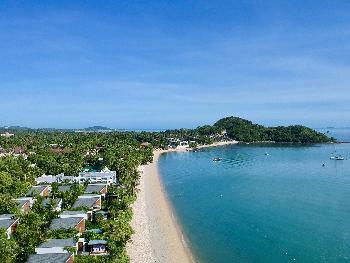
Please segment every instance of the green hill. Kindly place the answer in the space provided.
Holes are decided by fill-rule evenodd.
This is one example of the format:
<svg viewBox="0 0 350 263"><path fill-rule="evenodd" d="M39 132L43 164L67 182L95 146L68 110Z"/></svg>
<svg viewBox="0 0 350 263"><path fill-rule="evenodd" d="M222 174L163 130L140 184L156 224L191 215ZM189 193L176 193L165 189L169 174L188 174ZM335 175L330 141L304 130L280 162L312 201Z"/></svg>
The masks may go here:
<svg viewBox="0 0 350 263"><path fill-rule="evenodd" d="M231 116L221 119L213 125L214 129L220 132L221 131L225 130L228 137L235 140L247 142L262 141L286 142L301 143L315 143L332 142L336 140L327 136L310 128L300 125L283 126L273 127L265 127L261 125L255 124L250 121L240 118Z"/></svg>

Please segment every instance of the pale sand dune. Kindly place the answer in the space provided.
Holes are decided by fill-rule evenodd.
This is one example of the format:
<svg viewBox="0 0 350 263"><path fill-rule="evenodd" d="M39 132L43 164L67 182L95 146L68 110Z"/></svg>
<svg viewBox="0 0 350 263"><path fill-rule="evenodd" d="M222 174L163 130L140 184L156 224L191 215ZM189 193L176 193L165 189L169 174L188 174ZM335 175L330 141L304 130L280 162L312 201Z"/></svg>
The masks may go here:
<svg viewBox="0 0 350 263"><path fill-rule="evenodd" d="M139 167L141 176L137 200L133 205L134 216L131 224L135 232L127 246L127 250L131 263L186 263L195 262L185 242L180 228L177 224L166 195L163 189L160 177L158 171L158 160L160 155L166 152L179 151L175 149L165 150L154 151L154 156L153 163ZM238 143L234 141L217 143L210 145L200 146L199 148L225 145Z"/></svg>

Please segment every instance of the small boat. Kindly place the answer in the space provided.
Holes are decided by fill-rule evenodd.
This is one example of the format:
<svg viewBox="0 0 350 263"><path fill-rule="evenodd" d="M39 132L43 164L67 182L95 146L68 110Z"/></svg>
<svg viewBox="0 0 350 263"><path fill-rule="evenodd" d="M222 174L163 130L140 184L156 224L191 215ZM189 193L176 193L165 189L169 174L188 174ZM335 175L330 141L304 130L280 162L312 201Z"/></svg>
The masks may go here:
<svg viewBox="0 0 350 263"><path fill-rule="evenodd" d="M269 156L269 153L265 153L266 156Z"/></svg>
<svg viewBox="0 0 350 263"><path fill-rule="evenodd" d="M216 157L212 159L214 160L212 161L217 162L222 160L222 158Z"/></svg>
<svg viewBox="0 0 350 263"><path fill-rule="evenodd" d="M331 156L330 159L333 160L345 160L345 158L340 155L335 155L337 156Z"/></svg>

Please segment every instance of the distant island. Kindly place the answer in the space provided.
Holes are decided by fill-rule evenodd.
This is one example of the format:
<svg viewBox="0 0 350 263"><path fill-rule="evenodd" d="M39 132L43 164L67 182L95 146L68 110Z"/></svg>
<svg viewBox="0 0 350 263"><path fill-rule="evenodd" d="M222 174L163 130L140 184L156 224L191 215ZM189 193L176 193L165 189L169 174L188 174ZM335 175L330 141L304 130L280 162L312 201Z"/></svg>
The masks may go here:
<svg viewBox="0 0 350 263"><path fill-rule="evenodd" d="M336 142L336 139L328 136L313 129L300 125L283 126L273 127L266 127L238 117L231 116L220 119L212 125L208 125L200 126L194 129L182 129L168 130L161 132L141 132L137 134L138 140L146 141L150 143L155 147L163 149L170 145L176 146L182 142L187 142L194 147L198 144L202 145L207 144L211 144L215 142L222 141L235 140L241 142L262 142L285 143L327 143Z"/></svg>
<svg viewBox="0 0 350 263"><path fill-rule="evenodd" d="M300 125L281 126L275 127L265 127L261 125L254 124L250 121L236 117L229 117L218 120L214 125L213 129L219 131L226 130L228 137L240 141L248 142L263 141L283 142L300 143L319 143L334 142L335 139L328 136L313 129ZM205 130L205 126L198 129Z"/></svg>

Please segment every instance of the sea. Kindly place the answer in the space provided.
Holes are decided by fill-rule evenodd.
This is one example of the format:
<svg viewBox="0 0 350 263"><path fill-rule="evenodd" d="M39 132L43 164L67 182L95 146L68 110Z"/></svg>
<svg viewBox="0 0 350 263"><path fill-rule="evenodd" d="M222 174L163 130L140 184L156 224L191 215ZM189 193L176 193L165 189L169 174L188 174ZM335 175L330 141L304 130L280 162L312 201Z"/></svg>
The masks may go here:
<svg viewBox="0 0 350 263"><path fill-rule="evenodd" d="M195 258L201 263L262 262L311 262L350 262L350 147L350 143L339 144L309 144L305 145L281 144L242 144L202 149L197 152L168 153L160 157L159 167L162 180L175 214ZM323 130L341 141L350 141L350 128L332 129ZM341 161L331 160L330 157L339 154L349 159ZM212 162L215 157L223 158L218 162Z"/></svg>

